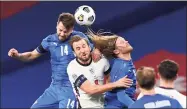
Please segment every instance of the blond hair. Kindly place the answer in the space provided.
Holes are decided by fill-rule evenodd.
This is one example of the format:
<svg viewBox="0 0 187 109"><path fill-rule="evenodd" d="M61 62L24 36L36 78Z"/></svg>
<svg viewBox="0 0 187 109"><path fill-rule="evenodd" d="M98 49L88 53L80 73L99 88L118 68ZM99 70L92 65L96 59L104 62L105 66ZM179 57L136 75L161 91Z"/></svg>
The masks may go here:
<svg viewBox="0 0 187 109"><path fill-rule="evenodd" d="M115 55L113 51L115 50L115 44L118 37L118 36L112 33L108 32L103 32L99 31L96 33L89 29L87 32L88 37L89 37L94 44L95 48L99 49L103 55L104 55L108 58L115 57Z"/></svg>

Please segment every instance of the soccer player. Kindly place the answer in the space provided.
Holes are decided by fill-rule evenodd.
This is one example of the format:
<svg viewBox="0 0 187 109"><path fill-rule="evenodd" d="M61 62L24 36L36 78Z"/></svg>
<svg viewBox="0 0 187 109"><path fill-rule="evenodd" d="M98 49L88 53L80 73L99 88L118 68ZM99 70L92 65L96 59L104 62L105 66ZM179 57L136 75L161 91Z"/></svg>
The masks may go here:
<svg viewBox="0 0 187 109"><path fill-rule="evenodd" d="M103 92L105 92L114 88L121 87L128 87L132 84L132 80L129 79L125 77L120 79L119 80L112 83L107 84L103 84L104 82L104 72L107 72L109 69L109 63L106 58L103 57L97 62L92 61L91 55L90 54L90 50L91 50L86 39L84 39L78 36L74 36L70 41L70 44L72 47L76 56L76 59L72 60L69 64L67 70L69 77L73 87L74 87L79 97L80 105L83 108L104 108L104 103Z"/></svg>
<svg viewBox="0 0 187 109"><path fill-rule="evenodd" d="M159 94L162 94L175 99L180 103L183 108L186 108L186 96L182 94L175 89L174 88L174 81L176 80L179 68L179 66L175 61L167 59L163 60L158 66L158 74L157 72L159 79L160 77L160 83L159 87L155 87L155 92ZM138 99L142 97L143 96L141 92L138 97Z"/></svg>
<svg viewBox="0 0 187 109"><path fill-rule="evenodd" d="M137 85L138 85L140 90L143 95L143 97L136 101L131 105L130 104L129 108L182 108L180 104L177 100L160 94L156 94L154 88L156 81L155 74L156 76L154 69L150 67L141 67L137 70L136 75L137 81Z"/></svg>
<svg viewBox="0 0 187 109"><path fill-rule="evenodd" d="M110 82L114 82L118 80L123 77L127 76L128 78L133 80L133 81L132 85L128 88L117 88L110 91L105 94L105 108L126 108L131 104L133 103L135 99L136 83L136 74L134 65L131 57L131 53L133 49L133 48L124 38L114 34L105 34L105 32L101 33L95 33L92 31L88 31L88 35L93 42L95 47L99 49L101 53L102 53L108 58L113 58L114 60L114 62L111 69L110 76Z"/></svg>
<svg viewBox="0 0 187 109"><path fill-rule="evenodd" d="M73 92L73 89L69 80L67 73L67 67L70 61L74 59L75 58L72 50L68 42L74 35L78 35L82 37L87 38L86 35L81 32L75 31L73 30L75 22L75 19L73 15L69 13L64 13L60 14L58 19L56 28L57 32L54 34L49 35L45 38L43 40L39 46L35 49L32 51L21 53L19 53L16 49L12 48L8 53L9 56L19 60L22 61L31 61L39 57L45 53L50 51L51 58L51 62L52 74L51 79L52 77L52 81L50 85L44 92L35 102L31 107L32 108L44 108L48 107L55 108L74 108L75 100L76 100L75 96Z"/></svg>

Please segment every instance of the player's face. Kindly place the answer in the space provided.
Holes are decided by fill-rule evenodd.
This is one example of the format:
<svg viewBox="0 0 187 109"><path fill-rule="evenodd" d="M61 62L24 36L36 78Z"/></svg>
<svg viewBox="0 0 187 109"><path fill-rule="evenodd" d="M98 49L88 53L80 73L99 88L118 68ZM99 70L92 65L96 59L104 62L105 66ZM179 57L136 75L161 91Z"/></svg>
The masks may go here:
<svg viewBox="0 0 187 109"><path fill-rule="evenodd" d="M127 42L129 41L127 41L123 38L122 37L118 37L116 41L116 44L115 45L117 50L119 50L119 52L123 54L131 52L133 49L133 47Z"/></svg>
<svg viewBox="0 0 187 109"><path fill-rule="evenodd" d="M59 38L59 40L63 41L68 38L68 36L72 33L73 27L68 30L65 28L62 22L57 22L57 28L56 26L57 31L57 34Z"/></svg>
<svg viewBox="0 0 187 109"><path fill-rule="evenodd" d="M84 62L88 61L91 57L90 56L91 52L90 54L91 49L88 45L86 41L83 39L77 42L74 42L73 44L73 48L77 58L82 61Z"/></svg>

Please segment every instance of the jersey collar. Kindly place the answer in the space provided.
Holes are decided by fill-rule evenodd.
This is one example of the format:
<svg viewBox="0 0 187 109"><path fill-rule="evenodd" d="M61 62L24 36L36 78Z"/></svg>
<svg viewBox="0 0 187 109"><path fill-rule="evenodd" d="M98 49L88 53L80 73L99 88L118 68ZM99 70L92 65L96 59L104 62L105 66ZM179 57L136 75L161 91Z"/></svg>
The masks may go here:
<svg viewBox="0 0 187 109"><path fill-rule="evenodd" d="M77 57L76 60L80 65L85 66L89 66L92 62L92 57L91 60L88 64L83 64L80 62L79 61Z"/></svg>
<svg viewBox="0 0 187 109"><path fill-rule="evenodd" d="M175 89L170 87L159 86L159 88L166 89Z"/></svg>

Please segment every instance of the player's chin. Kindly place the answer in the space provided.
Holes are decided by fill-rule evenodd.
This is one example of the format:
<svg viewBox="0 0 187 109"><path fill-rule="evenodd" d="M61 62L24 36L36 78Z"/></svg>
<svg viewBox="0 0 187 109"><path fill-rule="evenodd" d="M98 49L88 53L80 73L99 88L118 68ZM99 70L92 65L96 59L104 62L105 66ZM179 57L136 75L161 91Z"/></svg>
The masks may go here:
<svg viewBox="0 0 187 109"><path fill-rule="evenodd" d="M133 47L131 45L130 48L131 52L133 49Z"/></svg>
<svg viewBox="0 0 187 109"><path fill-rule="evenodd" d="M133 47L131 46L129 46L127 47L128 51L132 51L133 49Z"/></svg>
<svg viewBox="0 0 187 109"><path fill-rule="evenodd" d="M84 61L88 61L90 58L87 56L82 56L82 60Z"/></svg>
<svg viewBox="0 0 187 109"><path fill-rule="evenodd" d="M59 36L59 40L63 41L67 39L66 37Z"/></svg>

